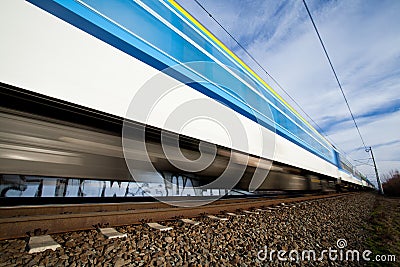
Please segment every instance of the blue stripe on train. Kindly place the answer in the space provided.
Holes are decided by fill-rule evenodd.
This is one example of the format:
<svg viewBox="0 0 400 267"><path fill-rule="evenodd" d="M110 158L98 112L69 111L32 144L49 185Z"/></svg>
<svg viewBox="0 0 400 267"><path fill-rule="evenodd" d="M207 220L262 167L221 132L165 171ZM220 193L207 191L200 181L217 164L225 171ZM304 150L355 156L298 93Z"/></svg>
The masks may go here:
<svg viewBox="0 0 400 267"><path fill-rule="evenodd" d="M128 35L126 32L98 16L92 14L85 8L75 1L60 1L60 2L44 0L26 0L33 4L101 40L130 55L155 68L161 71L177 63L144 43L132 35ZM199 83L194 82L189 84L190 87L219 102L246 117L268 129L274 131L281 136L330 163L337 165L334 159L329 159L323 156L314 149L310 147L294 136L278 128L277 129L272 125L264 120L262 120L247 110L232 102L218 93L213 91ZM170 75L181 81L187 81L188 77L176 72Z"/></svg>

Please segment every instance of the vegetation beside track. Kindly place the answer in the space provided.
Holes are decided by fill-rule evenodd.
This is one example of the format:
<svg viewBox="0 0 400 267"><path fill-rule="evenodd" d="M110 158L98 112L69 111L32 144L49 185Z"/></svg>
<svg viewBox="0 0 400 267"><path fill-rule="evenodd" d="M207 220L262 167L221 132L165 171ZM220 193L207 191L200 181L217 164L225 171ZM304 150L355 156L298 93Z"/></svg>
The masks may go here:
<svg viewBox="0 0 400 267"><path fill-rule="evenodd" d="M387 174L383 175L383 179L384 181L382 185L385 195L396 197L400 197L400 174L398 170L392 170Z"/></svg>
<svg viewBox="0 0 400 267"><path fill-rule="evenodd" d="M399 266L400 260L400 198L377 196L371 215L365 226L368 236L365 242L365 249L372 251L372 255L395 255L396 259L396 262L369 262L367 266Z"/></svg>

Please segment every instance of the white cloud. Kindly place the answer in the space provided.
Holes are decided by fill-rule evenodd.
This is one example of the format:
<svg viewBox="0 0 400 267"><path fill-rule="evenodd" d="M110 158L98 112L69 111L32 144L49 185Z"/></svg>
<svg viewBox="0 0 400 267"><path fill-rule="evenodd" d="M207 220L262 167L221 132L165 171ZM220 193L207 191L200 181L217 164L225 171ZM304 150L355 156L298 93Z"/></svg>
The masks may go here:
<svg viewBox="0 0 400 267"><path fill-rule="evenodd" d="M330 128L329 137L354 159L365 159L368 155L362 149L355 152L362 144L355 128L343 99L303 5L301 1L280 2L276 1L200 1L251 53L280 83L314 120L321 126L328 122L343 121ZM400 1L312 1L307 2L336 70L355 116L364 114L370 110L389 105L391 101L400 99ZM399 127L400 123L400 113L398 108L393 113L358 119L358 124L367 144L373 146L378 166L383 174L393 168L400 168L400 141ZM182 5L260 74L289 102L288 97L275 85L262 72L207 15L193 1L181 1ZM373 169L369 166L358 167L367 174L373 173Z"/></svg>

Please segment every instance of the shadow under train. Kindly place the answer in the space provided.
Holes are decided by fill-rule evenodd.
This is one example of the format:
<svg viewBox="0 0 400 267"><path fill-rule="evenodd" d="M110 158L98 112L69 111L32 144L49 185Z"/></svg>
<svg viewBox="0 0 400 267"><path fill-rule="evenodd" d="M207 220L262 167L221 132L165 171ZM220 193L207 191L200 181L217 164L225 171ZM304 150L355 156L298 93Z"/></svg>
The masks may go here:
<svg viewBox="0 0 400 267"><path fill-rule="evenodd" d="M73 178L114 181L132 181L133 177L126 164L121 143L121 135L76 124L66 123L45 117L3 109L0 115L0 122L2 126L0 132L0 173L4 175L40 176L49 177ZM172 165L164 153L160 140L161 130L153 128L146 127L146 148L152 164L159 173L166 179L171 181L176 176L190 177L195 186L204 185L219 177L226 169L232 156L237 159L230 167L232 172L245 170L235 188L247 190L256 167L265 166L270 169L269 174L259 188L261 190L318 190L322 188L321 180L306 173L302 170L275 163L236 151L221 147L217 147L217 154L210 166L200 172L185 172ZM200 156L198 149L200 141L179 135L180 150L185 157L194 160ZM134 180L138 182L159 182L161 176L135 175ZM138 156L138 158L129 158L140 166L140 160L144 157ZM15 181L16 186L23 188L21 181ZM177 138L172 133L170 139ZM218 188L224 188L223 184Z"/></svg>
<svg viewBox="0 0 400 267"><path fill-rule="evenodd" d="M20 178L13 182L11 177L38 176L43 177L73 178L90 180L151 183L160 181L161 176L168 182L179 177L190 178L192 186L205 186L214 181L229 168L228 173L240 176L233 188L248 190L257 167L266 175L261 177L257 190L324 190L335 187L335 181L314 173L229 149L202 141L204 147L216 147L214 160L205 170L190 172L177 168L165 154L164 149L179 143L179 149L185 159L194 160L200 157L200 140L163 131L163 147L161 143L161 130L135 122L129 122L129 142L136 143L132 148L139 147L144 130L146 151L124 151L129 156L128 161L134 162L138 169L132 174L128 169L122 146L122 119L90 110L59 103L47 103L46 100L35 101L38 96L26 95L20 91L2 95L0 114L0 174L9 178L1 182L23 189L24 185ZM140 175L147 172L148 159L157 173L153 175ZM209 188L224 189L226 183L218 183ZM13 109L17 103L21 107L17 110ZM143 157L143 153L147 153L148 157ZM179 157L172 160L179 162Z"/></svg>

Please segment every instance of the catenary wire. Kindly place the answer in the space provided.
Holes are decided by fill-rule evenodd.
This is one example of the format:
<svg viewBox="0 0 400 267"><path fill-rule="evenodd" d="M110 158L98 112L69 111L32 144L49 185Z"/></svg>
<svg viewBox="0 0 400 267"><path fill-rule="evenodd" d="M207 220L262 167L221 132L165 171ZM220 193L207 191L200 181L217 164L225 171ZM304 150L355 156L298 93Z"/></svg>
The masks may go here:
<svg viewBox="0 0 400 267"><path fill-rule="evenodd" d="M322 129L308 114L286 90L280 84L250 53L223 25L214 17L212 15L198 0L194 0L197 5L206 12L211 19L216 23L217 23L222 30L232 38L237 45L260 67L283 92L290 98L293 102L303 113L307 118L311 120L314 124L325 137L330 142L334 145L334 147L340 151L343 154L350 158L354 161L361 162L356 160L351 157L336 145L331 139L327 137ZM354 122L364 147L366 150L366 146L364 141L359 130L358 126L345 96L342 88L332 64L328 57L329 62L331 66L342 93L350 112L352 118ZM363 165L368 165L369 159L365 164L363 161ZM327 56L327 51L326 53L325 47L324 49ZM319 32L318 35L319 37Z"/></svg>
<svg viewBox="0 0 400 267"><path fill-rule="evenodd" d="M297 102L270 73L259 63L257 59L255 59L245 47L227 30L216 18L212 16L212 15L198 0L194 0L200 8L204 10L209 16L212 20L218 24L226 34L228 34L241 49L259 66L271 79L295 104L303 113L303 114L307 116L322 133L324 133L324 132L320 126L309 116L307 112L305 112L301 105L297 103ZM331 140L324 134L325 138L327 138L330 142L334 144L335 143Z"/></svg>
<svg viewBox="0 0 400 267"><path fill-rule="evenodd" d="M362 136L354 116L344 92L335 70L332 63L325 46L320 35L312 16L307 5L305 0L303 0L303 3L306 9L313 26L316 33L321 44L328 61L332 70L339 87L343 97L345 101L351 116L359 135L361 140L365 150L367 147Z"/></svg>
<svg viewBox="0 0 400 267"><path fill-rule="evenodd" d="M301 106L283 87L258 61L258 60L254 58L251 54L233 35L206 9L198 0L194 0L194 1L214 22L218 24L221 29L227 34L228 34L233 41L256 63L271 79L293 102L302 112L307 118L313 122L313 123L329 142L333 144L336 149L340 150L340 152L348 156L350 156L341 149L326 135L324 131L311 117Z"/></svg>

